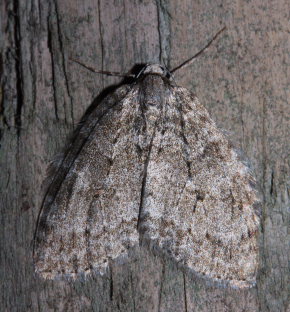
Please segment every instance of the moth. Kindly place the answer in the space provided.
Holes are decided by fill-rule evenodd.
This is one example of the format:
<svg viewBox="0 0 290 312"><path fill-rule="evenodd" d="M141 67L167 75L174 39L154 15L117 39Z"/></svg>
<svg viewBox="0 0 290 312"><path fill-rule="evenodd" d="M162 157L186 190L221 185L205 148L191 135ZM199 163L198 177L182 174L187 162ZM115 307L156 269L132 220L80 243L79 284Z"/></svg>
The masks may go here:
<svg viewBox="0 0 290 312"><path fill-rule="evenodd" d="M60 163L43 202L35 234L34 249L34 261L37 272L45 278L68 276L75 277L82 273L105 272L109 262L127 254L128 249L146 239L174 260L202 276L215 280L226 281L239 287L251 285L255 282L258 264L258 250L257 237L259 226L259 218L255 208L258 198L253 186L253 178L244 163L239 160L237 154L194 94L173 82L171 72L159 64L150 64L144 67L133 84L122 86L103 100L90 115Z"/></svg>

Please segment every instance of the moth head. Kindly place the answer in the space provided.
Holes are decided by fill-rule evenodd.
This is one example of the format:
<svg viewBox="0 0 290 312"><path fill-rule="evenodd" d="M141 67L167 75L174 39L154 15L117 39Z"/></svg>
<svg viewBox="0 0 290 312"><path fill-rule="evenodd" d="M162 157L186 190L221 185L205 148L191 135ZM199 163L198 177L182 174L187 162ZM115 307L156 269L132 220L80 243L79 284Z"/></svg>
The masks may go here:
<svg viewBox="0 0 290 312"><path fill-rule="evenodd" d="M172 76L168 69L163 66L159 64L146 64L138 74L136 78L138 78L141 76L152 74L153 75L158 75L164 78L171 80Z"/></svg>

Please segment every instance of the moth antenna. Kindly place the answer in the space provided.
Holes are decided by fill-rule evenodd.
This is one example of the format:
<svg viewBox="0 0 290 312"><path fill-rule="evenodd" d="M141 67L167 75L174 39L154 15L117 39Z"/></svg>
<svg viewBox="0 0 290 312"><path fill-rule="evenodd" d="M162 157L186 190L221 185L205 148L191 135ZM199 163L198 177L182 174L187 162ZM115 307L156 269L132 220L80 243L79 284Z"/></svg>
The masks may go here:
<svg viewBox="0 0 290 312"><path fill-rule="evenodd" d="M226 28L226 26L225 26L220 30L216 33L216 34L207 44L207 45L198 52L196 54L185 61L170 71L171 74L183 67L190 64L200 55L207 50L207 49L217 38Z"/></svg>
<svg viewBox="0 0 290 312"><path fill-rule="evenodd" d="M112 76L125 77L130 78L135 77L135 75L127 73L123 74L123 73L107 71L101 71L97 70L92 67L77 60L72 58L69 58L69 60L78 64L95 73L103 74L105 75Z"/></svg>

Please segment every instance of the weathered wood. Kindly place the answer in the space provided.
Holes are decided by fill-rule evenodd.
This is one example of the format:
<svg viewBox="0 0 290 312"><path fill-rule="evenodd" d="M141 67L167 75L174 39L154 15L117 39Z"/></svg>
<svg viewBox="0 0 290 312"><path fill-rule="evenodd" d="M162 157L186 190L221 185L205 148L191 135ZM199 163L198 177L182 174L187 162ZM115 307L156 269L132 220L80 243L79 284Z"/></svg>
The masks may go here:
<svg viewBox="0 0 290 312"><path fill-rule="evenodd" d="M284 0L220 1L147 1L42 1L3 0L1 4L1 49L0 136L1 142L0 157L1 175L0 182L1 202L0 249L1 311L264 311L287 311L288 287L289 234L287 227L289 200L289 168L290 64L288 2ZM143 247L133 250L129 262L112 266L110 274L72 283L40 280L33 272L32 259L32 239L44 191L41 187L49 161L65 147L74 129L84 113L101 91L121 80L91 73L67 60L71 55L100 69L126 72L136 63L161 62L173 67L200 50L224 24L228 29L215 44L191 66L176 73L177 83L194 91L220 127L230 131L228 136L237 148L241 148L251 164L260 186L263 203L263 234L260 239L261 253L261 268L257 288L243 291L214 287L180 269L172 262Z"/></svg>

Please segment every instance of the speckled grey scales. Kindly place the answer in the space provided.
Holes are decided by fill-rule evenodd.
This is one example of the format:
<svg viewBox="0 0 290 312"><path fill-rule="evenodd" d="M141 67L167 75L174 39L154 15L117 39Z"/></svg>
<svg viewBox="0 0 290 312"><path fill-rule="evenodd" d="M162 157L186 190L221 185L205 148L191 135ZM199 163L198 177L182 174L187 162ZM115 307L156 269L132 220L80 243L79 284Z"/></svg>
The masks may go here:
<svg viewBox="0 0 290 312"><path fill-rule="evenodd" d="M255 281L258 263L257 237L259 221L254 209L257 197L251 186L252 178L244 164L238 160L237 156L222 133L218 129L196 97L184 88L178 87L169 80L159 65L150 65L132 86L122 86L104 100L95 110L83 126L80 134L71 145L52 182L44 201L36 232L34 257L37 272L47 278L66 275L75 276L82 272L89 273L92 269L102 272L106 270L108 263L126 253L129 248L139 243L145 237L176 261L198 273L215 280L225 280L239 287L252 285Z"/></svg>

